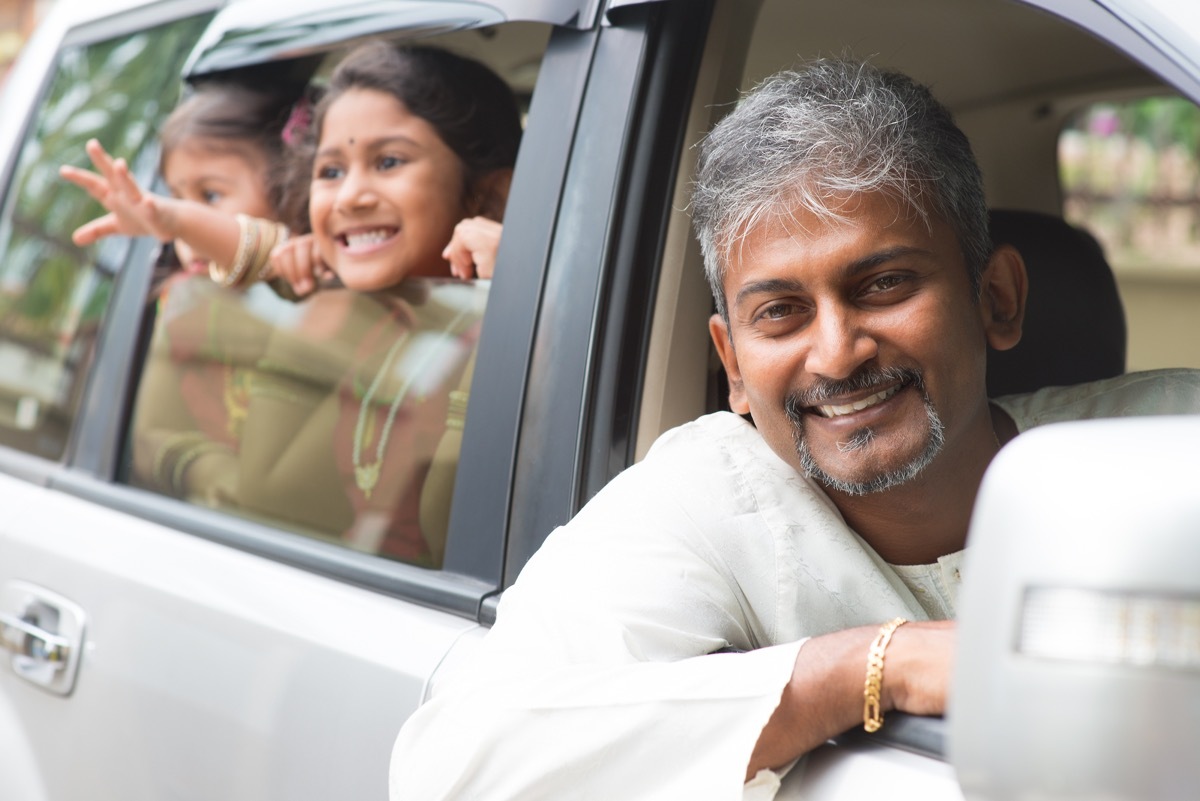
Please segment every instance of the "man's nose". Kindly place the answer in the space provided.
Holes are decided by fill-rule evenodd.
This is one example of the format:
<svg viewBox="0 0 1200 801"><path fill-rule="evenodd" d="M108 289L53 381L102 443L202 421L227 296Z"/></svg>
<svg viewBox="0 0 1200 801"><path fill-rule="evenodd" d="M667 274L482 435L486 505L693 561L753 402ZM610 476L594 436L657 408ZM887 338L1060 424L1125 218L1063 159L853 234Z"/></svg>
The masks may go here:
<svg viewBox="0 0 1200 801"><path fill-rule="evenodd" d="M878 342L863 324L860 316L848 310L833 308L819 309L808 331L809 340L805 366L806 373L832 379L844 379L855 373L861 365L878 355Z"/></svg>

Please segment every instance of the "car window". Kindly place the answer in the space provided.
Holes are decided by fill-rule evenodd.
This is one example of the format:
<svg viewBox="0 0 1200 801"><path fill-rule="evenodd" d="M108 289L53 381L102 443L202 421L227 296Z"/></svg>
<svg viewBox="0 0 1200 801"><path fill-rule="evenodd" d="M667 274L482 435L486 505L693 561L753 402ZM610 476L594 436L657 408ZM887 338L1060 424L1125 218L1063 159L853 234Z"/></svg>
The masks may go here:
<svg viewBox="0 0 1200 801"><path fill-rule="evenodd" d="M145 176L157 153L154 141L158 122L175 102L180 86L176 76L189 49L203 28L204 19L190 19L110 40L65 49L38 116L33 120L19 157L0 222L0 444L51 459L62 458L79 405L88 367L116 275L129 251L129 242L114 241L95 251L82 251L71 243L72 230L98 213L98 207L82 192L62 191L57 171L62 163L80 163L85 142L94 136L112 144Z"/></svg>
<svg viewBox="0 0 1200 801"><path fill-rule="evenodd" d="M132 486L328 543L429 569L442 566L459 451L468 407L475 355L491 285L491 280L407 279L398 289L367 293L331 285L300 301L287 299L265 283L241 291L220 287L207 276L174 273L146 303L152 318L128 431L123 480ZM522 107L531 93L550 26L515 22L494 28L420 40L486 62L511 85ZM319 83L345 51L338 50L317 67L314 80Z"/></svg>
<svg viewBox="0 0 1200 801"><path fill-rule="evenodd" d="M1195 312L1200 293L1200 108L1180 96L1159 96L1123 100L1117 99L1090 103L1070 118L1059 139L1059 159L1064 198L1064 217L1098 237L1114 270L1130 325L1129 370L1176 366L1200 367L1200 333Z"/></svg>

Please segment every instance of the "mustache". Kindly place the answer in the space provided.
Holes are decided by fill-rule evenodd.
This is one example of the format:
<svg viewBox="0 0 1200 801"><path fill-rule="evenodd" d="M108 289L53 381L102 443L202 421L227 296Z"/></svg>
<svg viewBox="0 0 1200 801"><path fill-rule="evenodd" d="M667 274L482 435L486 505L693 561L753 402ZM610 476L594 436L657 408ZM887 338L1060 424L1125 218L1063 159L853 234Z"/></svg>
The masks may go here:
<svg viewBox="0 0 1200 801"><path fill-rule="evenodd" d="M790 393L785 399L784 404L785 413L795 423L800 422L804 409L828 403L832 400L851 394L876 389L882 389L895 383L913 384L924 393L923 375L919 370L905 367L866 367L844 379L818 379L808 388Z"/></svg>

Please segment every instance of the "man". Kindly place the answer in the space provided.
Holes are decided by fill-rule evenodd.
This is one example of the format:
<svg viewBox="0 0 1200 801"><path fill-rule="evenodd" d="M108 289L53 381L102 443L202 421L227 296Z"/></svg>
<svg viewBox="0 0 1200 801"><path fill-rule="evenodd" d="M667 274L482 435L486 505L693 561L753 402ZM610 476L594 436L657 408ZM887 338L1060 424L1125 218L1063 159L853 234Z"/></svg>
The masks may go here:
<svg viewBox="0 0 1200 801"><path fill-rule="evenodd" d="M1021 256L1010 247L991 248L981 179L967 140L928 91L908 78L852 63L825 60L766 81L708 136L702 151L693 212L718 310L709 327L729 377L731 413L708 416L664 435L643 461L619 476L566 526L552 534L506 595L476 663L456 677L407 723L397 742L392 769L392 798L771 798L782 770L825 739L860 723L874 729L892 709L930 715L945 711L954 640L952 619L969 516L984 469L1003 443L1031 424L1074 418L1194 408L1200 385L1193 373L1171 372L989 402L985 389L985 350L1010 348L1019 340L1027 281Z"/></svg>

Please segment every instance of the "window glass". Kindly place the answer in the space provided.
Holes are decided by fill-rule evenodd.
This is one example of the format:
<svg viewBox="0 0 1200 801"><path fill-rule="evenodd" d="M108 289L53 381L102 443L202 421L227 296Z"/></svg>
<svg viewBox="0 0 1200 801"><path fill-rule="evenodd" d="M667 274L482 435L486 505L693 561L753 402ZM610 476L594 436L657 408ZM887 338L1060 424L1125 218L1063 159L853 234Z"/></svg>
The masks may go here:
<svg viewBox="0 0 1200 801"><path fill-rule="evenodd" d="M473 364L491 281L454 279L447 277L408 278L391 288L358 293L331 279L305 300L293 300L278 280L241 289L226 289L206 276L176 270L160 287L150 305L155 315L130 424L127 482L137 487L323 541L427 568L441 567ZM331 236L343 247L394 252L393 237L421 237L420 204L408 206L390 178L414 167L384 147L359 166L351 144L311 170L314 228L318 209L351 232ZM514 25L420 41L485 62L514 89L520 109L531 90L549 32L548 26ZM353 229L353 213L332 206L318 181L335 183L370 182L374 215ZM364 123L351 128L366 141L393 141ZM462 193L463 175L456 172L451 181L430 181ZM331 64L319 66L314 81L326 82ZM325 128L339 126L330 112ZM241 77L253 80L251 67Z"/></svg>
<svg viewBox="0 0 1200 801"><path fill-rule="evenodd" d="M1092 232L1100 241L1117 276L1129 324L1129 370L1176 366L1200 366L1200 336L1194 311L1200 300L1200 108L1180 97L1151 97L1121 102L1105 102L1091 105L1072 118L1059 139L1059 158L1064 197L1064 217Z"/></svg>
<svg viewBox="0 0 1200 801"><path fill-rule="evenodd" d="M184 57L202 29L202 20L188 20L100 43L65 50L55 77L22 149L0 221L0 443L52 459L61 458L78 408L86 371L112 287L113 275L128 252L128 241L113 241L97 251L81 251L69 239L74 228L97 215L98 207L85 193L64 188L56 172L62 163L80 163L88 138L101 138L145 175L156 154L155 126L178 96L178 73Z"/></svg>
<svg viewBox="0 0 1200 801"><path fill-rule="evenodd" d="M426 566L440 564L448 518L450 494L467 402L471 364L490 282L413 278L392 291L371 294L330 287L297 304L282 300L263 284L242 293L220 288L206 277L179 275L170 281L159 301L157 324L146 361L133 421L131 483L145 488L366 551Z"/></svg>

